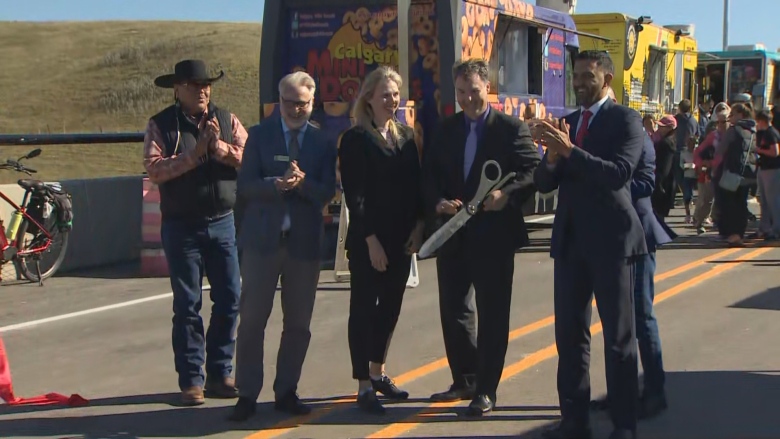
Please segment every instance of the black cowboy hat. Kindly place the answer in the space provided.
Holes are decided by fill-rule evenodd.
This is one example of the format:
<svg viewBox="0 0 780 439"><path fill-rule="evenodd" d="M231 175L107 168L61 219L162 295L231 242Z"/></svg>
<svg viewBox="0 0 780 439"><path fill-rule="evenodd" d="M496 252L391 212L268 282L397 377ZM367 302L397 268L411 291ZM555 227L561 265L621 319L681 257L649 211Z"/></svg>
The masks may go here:
<svg viewBox="0 0 780 439"><path fill-rule="evenodd" d="M181 82L190 81L204 83L212 83L220 79L224 76L224 71L220 71L219 75L211 78L208 74L205 62L201 60L184 60L176 63L173 74L166 74L158 77L154 80L154 84L159 87L166 88L173 88L174 84Z"/></svg>

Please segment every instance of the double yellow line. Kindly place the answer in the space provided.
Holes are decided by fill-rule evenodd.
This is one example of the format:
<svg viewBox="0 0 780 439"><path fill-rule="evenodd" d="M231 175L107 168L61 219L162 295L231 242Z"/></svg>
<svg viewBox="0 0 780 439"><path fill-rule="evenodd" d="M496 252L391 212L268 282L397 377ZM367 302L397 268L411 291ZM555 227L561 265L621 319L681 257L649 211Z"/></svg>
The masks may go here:
<svg viewBox="0 0 780 439"><path fill-rule="evenodd" d="M303 417L291 418L250 435L244 439L268 439L277 437L294 430L297 426L312 423L346 403L354 403L354 397L348 397L333 402L322 408L314 409L312 413ZM772 250L772 247L757 249L745 255L740 262L719 265L688 280L674 286L656 295L654 303L659 303L672 297L705 281L713 278L742 264ZM456 406L462 402L432 403L399 422L390 424L366 438L390 438L397 437L415 428L425 421L429 414L437 409ZM521 360L505 367L500 381L506 380L538 364L557 355L556 345L552 344L527 356ZM655 276L655 282L660 282L700 267L710 261L726 257L742 250L737 247L719 252L683 265ZM448 366L446 356L398 376L394 380L399 387L410 382L431 374ZM554 316L551 315L514 330L509 335L510 342L554 324ZM590 326L591 334L595 335L602 330L600 322Z"/></svg>

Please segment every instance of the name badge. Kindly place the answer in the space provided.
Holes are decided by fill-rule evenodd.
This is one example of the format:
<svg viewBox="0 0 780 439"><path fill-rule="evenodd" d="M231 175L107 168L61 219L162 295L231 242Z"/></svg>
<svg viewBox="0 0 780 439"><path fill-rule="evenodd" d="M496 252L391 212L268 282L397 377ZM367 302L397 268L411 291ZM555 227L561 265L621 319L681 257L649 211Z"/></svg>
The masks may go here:
<svg viewBox="0 0 780 439"><path fill-rule="evenodd" d="M274 157L274 161L281 162L289 162L290 160L289 156L283 155L275 155Z"/></svg>

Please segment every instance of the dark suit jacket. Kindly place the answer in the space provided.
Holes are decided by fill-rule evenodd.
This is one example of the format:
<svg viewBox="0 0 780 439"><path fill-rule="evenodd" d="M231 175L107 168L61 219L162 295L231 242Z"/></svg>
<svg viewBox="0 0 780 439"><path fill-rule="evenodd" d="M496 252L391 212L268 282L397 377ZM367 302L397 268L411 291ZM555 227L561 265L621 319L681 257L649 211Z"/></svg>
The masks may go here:
<svg viewBox="0 0 780 439"><path fill-rule="evenodd" d="M615 104L609 98L592 119L583 147L575 147L568 159L562 158L555 164L548 164L546 154L534 175L534 181L540 192L545 193L558 189L558 203L553 228L551 247L551 257L556 258L563 256L567 246L578 245L580 252L595 257L623 258L647 253L643 229L637 213L633 207L630 186L633 174L638 165L646 136L639 113L629 108ZM570 127L570 135L573 143L581 109L564 118Z"/></svg>
<svg viewBox="0 0 780 439"><path fill-rule="evenodd" d="M655 214L651 201L651 196L655 188L655 147L650 137L646 135L643 150L638 167L634 173L631 184L631 192L633 203L642 224L648 251L655 252L657 246L670 242L678 236L661 220Z"/></svg>
<svg viewBox="0 0 780 439"><path fill-rule="evenodd" d="M510 198L504 210L494 212L482 211L472 217L466 225L440 248L439 255L462 251L477 252L510 252L528 244L528 235L522 212L522 203L535 193L533 185L533 173L541 158L533 141L527 124L491 108L481 132L474 161L468 179L464 179L463 168L467 127L464 112L459 112L443 120L438 127L431 144L423 149L423 197L428 218L435 218L435 226L441 226L450 216L436 216L435 207L442 200L460 199L465 205L474 197L480 180L484 162L491 159L498 162L504 175L512 171L518 175L503 188Z"/></svg>
<svg viewBox="0 0 780 439"><path fill-rule="evenodd" d="M398 148L393 152L384 145L386 141L375 131L371 131L359 126L352 127L343 133L338 150L339 163L344 202L349 210L349 222L345 245L350 259L368 256L367 236L375 235L382 245L388 258L405 257L405 245L418 221L422 219L421 175L419 155L412 128L397 122L399 135Z"/></svg>
<svg viewBox="0 0 780 439"><path fill-rule="evenodd" d="M290 256L305 260L319 259L324 226L322 211L335 194L336 184L336 146L316 127L310 123L305 131L298 159L298 165L307 176L298 188L284 195L276 190L273 180L284 175L290 164L280 158L288 156L280 115L265 120L250 128L237 181L237 195L243 198L246 204L238 242L240 248L271 254L278 251L285 212L289 212L291 225L288 246Z"/></svg>

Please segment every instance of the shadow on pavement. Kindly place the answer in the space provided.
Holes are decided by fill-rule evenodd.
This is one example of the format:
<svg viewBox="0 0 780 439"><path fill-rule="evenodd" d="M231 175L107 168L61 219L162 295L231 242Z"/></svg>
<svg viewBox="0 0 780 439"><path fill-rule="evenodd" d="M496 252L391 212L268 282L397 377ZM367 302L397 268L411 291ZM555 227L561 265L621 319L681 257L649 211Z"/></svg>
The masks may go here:
<svg viewBox="0 0 780 439"><path fill-rule="evenodd" d="M780 262L776 262L774 263L756 263L752 264L753 266L760 267L780 267Z"/></svg>
<svg viewBox="0 0 780 439"><path fill-rule="evenodd" d="M383 425L401 422L408 417L410 422L448 422L458 420L452 408L426 410L422 413L452 415L447 417L419 419L410 417L421 410L419 406L407 406L406 404L426 403L428 399L416 399L401 403L387 403L388 412L386 416L379 417L361 414L354 405L344 406L354 401L352 395L312 400L307 400L315 409L314 415L337 407L345 409L327 413L318 419L308 417L292 418L273 411L272 403L258 404L257 414L247 422L238 424L225 420L232 410L232 404L220 407L168 408L156 410L106 414L86 414L78 413L100 407L163 404L171 407L178 398L178 394L158 394L121 397L91 400L88 408L31 407L23 408L19 407L0 411L1 415L26 414L24 419L5 419L0 422L0 437L48 437L53 436L64 439L134 439L152 437L179 438L195 438L231 432L253 432L270 428L284 421L284 429L304 423L311 425ZM558 415L527 414L523 412L557 411L557 407L501 407L482 421L502 421L557 420ZM61 412L51 417L36 416L55 410L59 412L66 410L74 412L71 416L63 417Z"/></svg>
<svg viewBox="0 0 780 439"><path fill-rule="evenodd" d="M115 264L76 270L59 271L53 276L54 278L63 277L79 278L100 279L106 279L110 280L117 279L125 279L146 278L150 276L142 276L140 275L141 269L140 261L133 261L120 264ZM150 277L160 277L158 276L152 276Z"/></svg>
<svg viewBox="0 0 780 439"><path fill-rule="evenodd" d="M668 409L655 418L638 422L638 438L645 439L769 439L778 437L778 424L775 403L780 395L780 370L769 371L666 371L666 382ZM607 438L613 428L607 412L591 412L591 423L594 438ZM486 438L510 437L520 439L539 439L543 431L555 424L550 424L510 436L478 436ZM779 296L780 289L776 289Z"/></svg>
<svg viewBox="0 0 780 439"><path fill-rule="evenodd" d="M779 286L754 295L740 301L730 306L730 308L753 309L780 311L780 286Z"/></svg>
<svg viewBox="0 0 780 439"><path fill-rule="evenodd" d="M89 399L89 403L88 407L101 407L124 406L139 405L162 404L175 407L180 395L179 393L164 393L162 394L151 394ZM63 405L49 405L45 406L25 405L14 405L10 406L4 405L0 405L0 415L10 415L26 413L38 413L52 411L73 410L73 408ZM0 421L0 433L4 424Z"/></svg>
<svg viewBox="0 0 780 439"><path fill-rule="evenodd" d="M667 397L669 402L669 409L655 419L640 422L639 436L643 439L732 439L737 438L744 439L773 438L778 437L777 400L780 395L780 370L774 371L706 371L666 372Z"/></svg>
<svg viewBox="0 0 780 439"><path fill-rule="evenodd" d="M387 416L378 417L361 414L351 403L351 397L341 396L327 402L313 403L319 413L347 403L349 407L328 413L316 420L310 417L292 418L274 412L270 403L259 404L257 415L245 423L237 424L225 420L232 407L165 408L158 410L111 414L79 414L88 409L73 409L73 416L54 418L36 417L30 413L23 419L6 419L0 422L0 437L47 437L94 439L100 438L131 439L146 437L187 438L202 437L234 431L246 432L267 429L281 421L290 427L306 422L310 425L380 425L402 422L425 423L482 422L484 438L504 438L489 433L491 422L552 421L548 424L510 437L528 439L536 438L558 418L557 406L501 406L491 415L475 420L466 420L456 414L463 408L425 408L421 413L429 415L412 417L420 411L420 406L408 406L404 403L388 404ZM780 392L780 371L702 371L698 372L666 372L669 409L657 418L639 422L639 437L646 439L733 439L769 438L778 436L776 405ZM171 394L110 398L92 401L92 407L151 404L174 400ZM607 437L611 429L607 413L593 413L594 438Z"/></svg>

